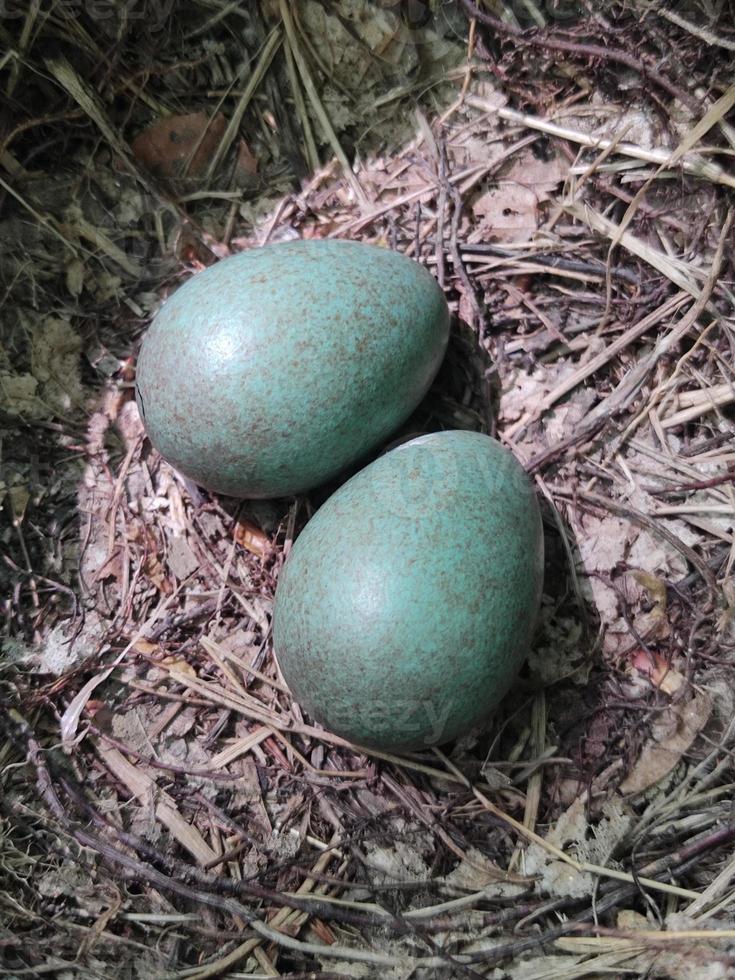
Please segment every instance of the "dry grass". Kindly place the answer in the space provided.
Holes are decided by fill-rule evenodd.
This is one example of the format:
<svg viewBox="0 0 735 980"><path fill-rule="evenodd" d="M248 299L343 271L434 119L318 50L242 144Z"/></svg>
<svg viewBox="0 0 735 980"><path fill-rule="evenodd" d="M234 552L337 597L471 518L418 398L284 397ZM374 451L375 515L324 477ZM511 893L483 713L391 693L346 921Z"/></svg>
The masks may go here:
<svg viewBox="0 0 735 980"><path fill-rule="evenodd" d="M4 346L0 356L4 609L0 825L0 962L8 976L577 977L599 974L720 978L735 972L733 639L735 324L732 247L735 82L727 4L692 4L674 13L647 2L597 4L563 24L527 0L517 4L444 4L433 19L402 22L388 4L373 4L361 21L353 3L192 4L179 15L151 2L101 19L70 5L32 4L0 24L9 52L1 64L8 111L1 148ZM536 480L545 511L548 559L546 593L537 642L521 679L487 729L438 750L399 757L354 747L304 718L284 687L271 656L270 617L277 574L298 531L334 486L304 499L255 503L216 499L183 481L149 448L131 395L136 345L160 297L197 270L236 250L294 237L351 237L396 248L429 266L444 288L457 321L449 355L436 385L404 431L457 427L489 430L513 450ZM177 153L145 127L164 114L185 115L193 136Z"/></svg>

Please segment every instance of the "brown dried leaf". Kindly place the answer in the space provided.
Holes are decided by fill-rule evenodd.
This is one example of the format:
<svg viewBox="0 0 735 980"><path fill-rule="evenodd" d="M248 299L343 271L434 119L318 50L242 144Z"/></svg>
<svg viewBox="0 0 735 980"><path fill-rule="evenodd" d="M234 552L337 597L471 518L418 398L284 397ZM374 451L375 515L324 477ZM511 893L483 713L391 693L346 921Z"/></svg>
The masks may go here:
<svg viewBox="0 0 735 980"><path fill-rule="evenodd" d="M187 675L193 678L197 677L196 670L184 659L179 657L171 656L162 659L161 666L174 669L180 673Z"/></svg>
<svg viewBox="0 0 735 980"><path fill-rule="evenodd" d="M168 553L168 564L171 571L179 581L183 581L199 568L199 562L185 536L177 533L171 538Z"/></svg>
<svg viewBox="0 0 735 980"><path fill-rule="evenodd" d="M223 115L219 114L211 119L203 111L184 115L168 116L157 120L135 138L131 146L133 154L139 163L156 176L166 178L201 176L220 143L227 124Z"/></svg>
<svg viewBox="0 0 735 980"><path fill-rule="evenodd" d="M235 528L235 541L250 552L260 557L265 557L270 550L271 545L270 540L260 529L253 524L245 520L239 520Z"/></svg>
<svg viewBox="0 0 735 980"><path fill-rule="evenodd" d="M672 695L682 687L686 681L685 677L678 671L669 666L660 654L650 654L643 650L636 650L632 656L632 663L635 668L649 677L652 683L666 694Z"/></svg>
<svg viewBox="0 0 735 980"><path fill-rule="evenodd" d="M241 139L239 143L238 152L235 168L235 177L237 182L249 182L250 178L256 176L258 171L258 161L245 141Z"/></svg>
<svg viewBox="0 0 735 980"><path fill-rule="evenodd" d="M123 575L123 554L121 548L115 548L112 552L99 568L95 574L94 581L98 582L113 579L119 586L122 581Z"/></svg>
<svg viewBox="0 0 735 980"><path fill-rule="evenodd" d="M173 591L173 586L165 574L162 563L156 554L151 553L146 556L142 564L143 571L158 590L165 595L171 595Z"/></svg>
<svg viewBox="0 0 735 980"><path fill-rule="evenodd" d="M137 639L133 645L132 649L139 653L146 655L153 655L159 651L159 645L143 639Z"/></svg>
<svg viewBox="0 0 735 980"><path fill-rule="evenodd" d="M500 185L486 192L473 204L473 212L478 221L478 231L481 230L483 237L491 241L510 242L527 241L534 235L538 227L538 199L533 190L518 183L503 181Z"/></svg>
<svg viewBox="0 0 735 980"><path fill-rule="evenodd" d="M539 159L529 152L518 156L513 165L496 186L481 196L473 205L473 211L479 222L475 234L481 234L497 241L524 241L530 239L538 228L538 205L549 199L551 191L566 177L568 165L555 156L548 160Z"/></svg>
<svg viewBox="0 0 735 980"><path fill-rule="evenodd" d="M670 635L671 627L667 613L667 590L665 581L660 577L641 569L632 572L633 577L640 586L645 589L654 601L653 607L649 610L637 614L634 618L634 623L637 633L646 640L660 640L665 639Z"/></svg>
<svg viewBox="0 0 735 980"><path fill-rule="evenodd" d="M657 783L673 770L708 720L712 709L711 697L705 692L699 694L686 704L673 706L659 716L650 739L628 777L620 784L620 791L626 794L638 794Z"/></svg>
<svg viewBox="0 0 735 980"><path fill-rule="evenodd" d="M142 570L156 588L164 595L170 595L173 591L173 586L165 571L164 567L158 553L159 547L155 536L151 530L144 525L138 524L128 531L128 541L139 544L144 552L141 564Z"/></svg>

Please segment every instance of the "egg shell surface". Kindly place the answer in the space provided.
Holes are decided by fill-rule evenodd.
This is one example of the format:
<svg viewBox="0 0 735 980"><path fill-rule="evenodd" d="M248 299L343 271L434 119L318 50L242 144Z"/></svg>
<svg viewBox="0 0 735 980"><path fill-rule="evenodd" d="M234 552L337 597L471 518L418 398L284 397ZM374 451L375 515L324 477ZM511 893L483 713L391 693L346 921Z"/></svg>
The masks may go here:
<svg viewBox="0 0 735 980"><path fill-rule="evenodd" d="M527 654L539 606L543 573L543 535L537 500L529 479L513 455L485 434L451 430L419 437L383 455L349 480L330 497L300 533L280 574L274 608L274 649L283 675L297 702L326 728L358 745L393 751L421 748L457 737L486 720L513 682Z"/></svg>
<svg viewBox="0 0 735 980"><path fill-rule="evenodd" d="M444 295L429 272L413 260L387 249L349 241L309 240L275 244L231 256L191 278L164 303L144 339L137 366L136 389L138 405L151 442L171 464L199 485L232 496L258 498L277 497L306 491L331 478L389 436L410 415L426 393L442 361L448 341L449 317Z"/></svg>

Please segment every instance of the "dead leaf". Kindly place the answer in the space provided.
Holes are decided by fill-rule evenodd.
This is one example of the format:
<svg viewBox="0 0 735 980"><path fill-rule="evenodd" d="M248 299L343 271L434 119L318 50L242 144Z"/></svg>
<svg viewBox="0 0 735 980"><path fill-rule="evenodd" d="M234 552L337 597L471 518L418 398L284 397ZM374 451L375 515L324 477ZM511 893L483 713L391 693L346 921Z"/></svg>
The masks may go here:
<svg viewBox="0 0 735 980"><path fill-rule="evenodd" d="M157 120L135 138L131 146L133 154L141 165L158 177L168 178L201 176L220 143L227 124L223 115L219 114L211 119L203 111L184 115L168 116Z"/></svg>
<svg viewBox="0 0 735 980"><path fill-rule="evenodd" d="M123 575L123 556L121 548L115 548L99 568L95 574L94 581L99 582L112 579L119 585L122 581Z"/></svg>
<svg viewBox="0 0 735 980"><path fill-rule="evenodd" d="M196 670L184 659L179 657L171 656L162 659L159 665L165 668L175 670L179 673L184 674L193 678L197 677Z"/></svg>
<svg viewBox="0 0 735 980"><path fill-rule="evenodd" d="M143 639L137 639L133 645L132 649L144 655L153 655L160 651L159 645Z"/></svg>
<svg viewBox="0 0 735 980"><path fill-rule="evenodd" d="M671 626L667 613L667 590L665 581L660 577L641 569L637 569L631 573L636 582L644 588L654 602L653 608L639 613L634 618L634 623L637 633L646 640L662 640L668 638L671 632Z"/></svg>
<svg viewBox="0 0 735 980"><path fill-rule="evenodd" d="M620 791L627 795L641 793L658 782L674 769L708 720L712 709L712 701L709 695L703 691L686 704L673 706L659 716L655 724L651 737L629 775L620 785Z"/></svg>
<svg viewBox="0 0 735 980"><path fill-rule="evenodd" d="M653 684L668 695L672 695L685 684L685 677L678 671L672 668L659 654L647 652L643 650L637 650L632 654L631 662L638 671L647 675Z"/></svg>
<svg viewBox="0 0 735 980"><path fill-rule="evenodd" d="M538 156L531 150L527 150L514 157L512 167L505 175L506 179L512 179L517 181L525 187L532 189L539 203L549 200L552 193L562 181L567 178L569 171L569 164L560 154L553 154L547 158Z"/></svg>
<svg viewBox="0 0 735 980"><path fill-rule="evenodd" d="M168 564L171 571L179 581L183 581L199 568L199 562L185 536L177 533L171 539L168 551Z"/></svg>
<svg viewBox="0 0 735 980"><path fill-rule="evenodd" d="M260 557L265 557L270 550L271 546L270 539L257 527L253 524L245 520L239 520L235 528L235 541L250 552Z"/></svg>
<svg viewBox="0 0 735 980"><path fill-rule="evenodd" d="M159 554L159 547L155 536L147 526L138 524L133 527L128 533L128 541L139 544L144 552L141 564L142 570L156 588L164 595L171 595L174 587L166 573Z"/></svg>
<svg viewBox="0 0 735 980"><path fill-rule="evenodd" d="M538 228L538 199L533 190L518 183L504 180L501 184L482 195L473 205L473 212L478 221L478 234L481 230L484 240L504 242L517 242L530 240Z"/></svg>
<svg viewBox="0 0 735 980"><path fill-rule="evenodd" d="M538 206L547 200L554 189L566 176L569 165L555 155L548 160L538 159L531 151L520 155L498 184L475 201L473 211L479 222L476 234L498 241L526 241L534 235L538 227Z"/></svg>
<svg viewBox="0 0 735 980"><path fill-rule="evenodd" d="M235 168L235 179L238 184L247 184L251 183L253 177L257 175L258 171L258 161L245 141L241 139L239 143L236 163Z"/></svg>

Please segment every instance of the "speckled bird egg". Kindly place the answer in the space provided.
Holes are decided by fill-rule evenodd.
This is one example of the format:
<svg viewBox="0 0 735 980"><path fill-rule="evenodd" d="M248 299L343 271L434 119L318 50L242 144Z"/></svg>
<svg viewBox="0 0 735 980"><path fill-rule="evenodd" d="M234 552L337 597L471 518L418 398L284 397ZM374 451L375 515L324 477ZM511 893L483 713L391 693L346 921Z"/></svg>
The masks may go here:
<svg viewBox="0 0 735 980"><path fill-rule="evenodd" d="M449 431L419 437L383 455L344 484L326 502L301 532L279 576L274 613L274 647L281 670L297 702L325 727L355 743L385 750L415 749L447 741L484 722L507 691L527 655L539 604L543 571L543 530L533 486L514 456L489 436L465 431Z"/></svg>
<svg viewBox="0 0 735 980"><path fill-rule="evenodd" d="M411 413L427 391L443 359L448 339L449 319L445 298L431 274L411 259L384 248L345 241L313 240L277 244L231 256L191 278L165 302L145 337L138 362L136 384L139 409L151 442L172 465L201 486L232 496L260 498L282 496L307 491L337 474L391 434Z"/></svg>

